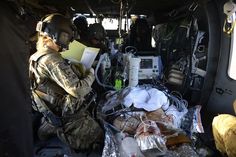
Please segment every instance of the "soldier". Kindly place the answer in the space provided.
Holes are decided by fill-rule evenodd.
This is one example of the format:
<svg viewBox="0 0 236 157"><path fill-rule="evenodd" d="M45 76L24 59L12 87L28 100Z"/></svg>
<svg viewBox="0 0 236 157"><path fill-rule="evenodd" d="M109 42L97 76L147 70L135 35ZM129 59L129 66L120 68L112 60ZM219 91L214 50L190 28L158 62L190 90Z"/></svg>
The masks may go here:
<svg viewBox="0 0 236 157"><path fill-rule="evenodd" d="M103 137L103 131L97 122L89 114L86 109L87 107L84 102L85 98L91 91L91 86L94 81L94 71L92 68L83 72L76 69L76 67L68 63L61 57L60 52L68 48L69 43L73 41L76 36L76 31L74 26L69 19L60 14L51 14L38 23L36 29L39 33L39 36L37 44L37 52L30 57L30 73L32 93L35 104L33 108L44 115L45 119L39 129L38 134L41 139L46 139L51 133L57 133L58 137L74 149L84 150L101 145Z"/></svg>
<svg viewBox="0 0 236 157"><path fill-rule="evenodd" d="M77 29L78 35L77 39L75 40L77 40L83 44L87 46L91 45L89 44L88 33L89 33L88 30L89 32L88 27L88 22L85 16L81 15L79 15L75 17L73 22Z"/></svg>
<svg viewBox="0 0 236 157"><path fill-rule="evenodd" d="M98 56L99 56L104 53L107 52L108 52L108 41L106 37L107 35L107 33L102 24L102 22L104 18L105 17L101 14L100 13L97 19L97 22L89 25L88 32L88 36L90 44L90 46L98 48L100 48L100 51Z"/></svg>

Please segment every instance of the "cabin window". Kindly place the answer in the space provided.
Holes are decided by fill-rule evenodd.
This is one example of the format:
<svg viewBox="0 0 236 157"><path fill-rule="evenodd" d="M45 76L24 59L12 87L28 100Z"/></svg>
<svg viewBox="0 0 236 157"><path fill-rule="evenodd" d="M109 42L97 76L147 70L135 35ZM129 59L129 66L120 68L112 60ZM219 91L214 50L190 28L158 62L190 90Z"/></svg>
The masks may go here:
<svg viewBox="0 0 236 157"><path fill-rule="evenodd" d="M118 18L104 18L102 22L102 24L105 30L118 30ZM131 22L130 17L128 20L128 24L126 26L125 18L123 18L122 21L122 25L121 29L123 30L127 29L127 26L129 30ZM88 17L90 18L87 18L88 24L91 24L96 23L96 18L92 17L93 18Z"/></svg>
<svg viewBox="0 0 236 157"><path fill-rule="evenodd" d="M87 20L88 24L92 24L96 22L95 18L93 16L92 18L91 17L87 18Z"/></svg>

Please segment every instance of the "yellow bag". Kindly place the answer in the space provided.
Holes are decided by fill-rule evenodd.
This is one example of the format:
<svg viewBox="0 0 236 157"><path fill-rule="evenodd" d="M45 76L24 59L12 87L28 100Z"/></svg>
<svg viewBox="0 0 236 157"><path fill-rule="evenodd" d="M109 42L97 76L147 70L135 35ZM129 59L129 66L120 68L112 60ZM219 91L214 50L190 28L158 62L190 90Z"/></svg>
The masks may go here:
<svg viewBox="0 0 236 157"><path fill-rule="evenodd" d="M228 114L222 114L215 117L214 118L212 124L213 134L215 141L216 148L223 154L227 154L230 157L236 157L236 141L235 143L236 137L236 117Z"/></svg>

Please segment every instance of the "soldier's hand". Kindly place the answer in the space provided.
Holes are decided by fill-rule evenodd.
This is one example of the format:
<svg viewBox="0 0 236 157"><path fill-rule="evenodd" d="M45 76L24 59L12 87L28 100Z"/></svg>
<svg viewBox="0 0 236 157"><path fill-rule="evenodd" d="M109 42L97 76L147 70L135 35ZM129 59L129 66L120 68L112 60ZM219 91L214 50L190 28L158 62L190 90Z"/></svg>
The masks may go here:
<svg viewBox="0 0 236 157"><path fill-rule="evenodd" d="M92 75L90 74L94 75L94 69L92 68L88 69L86 72L86 76L88 75Z"/></svg>
<svg viewBox="0 0 236 157"><path fill-rule="evenodd" d="M85 76L86 72L86 70L85 66L81 63L73 63L72 67L75 67L73 69L78 72L81 76L81 77Z"/></svg>

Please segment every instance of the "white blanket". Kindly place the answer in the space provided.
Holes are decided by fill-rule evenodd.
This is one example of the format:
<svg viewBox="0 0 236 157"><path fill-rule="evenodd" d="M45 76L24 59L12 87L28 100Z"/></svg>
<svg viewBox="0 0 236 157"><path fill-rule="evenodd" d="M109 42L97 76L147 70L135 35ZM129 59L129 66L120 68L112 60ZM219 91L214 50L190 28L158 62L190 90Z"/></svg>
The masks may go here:
<svg viewBox="0 0 236 157"><path fill-rule="evenodd" d="M146 89L138 87L133 87L127 96L124 97L124 101L123 103L126 107L130 107L132 104L137 108L141 108L147 111L152 111L156 110L160 108L164 108L162 109L165 110L169 107L169 102L167 97L163 92L158 90L159 89L152 88Z"/></svg>

